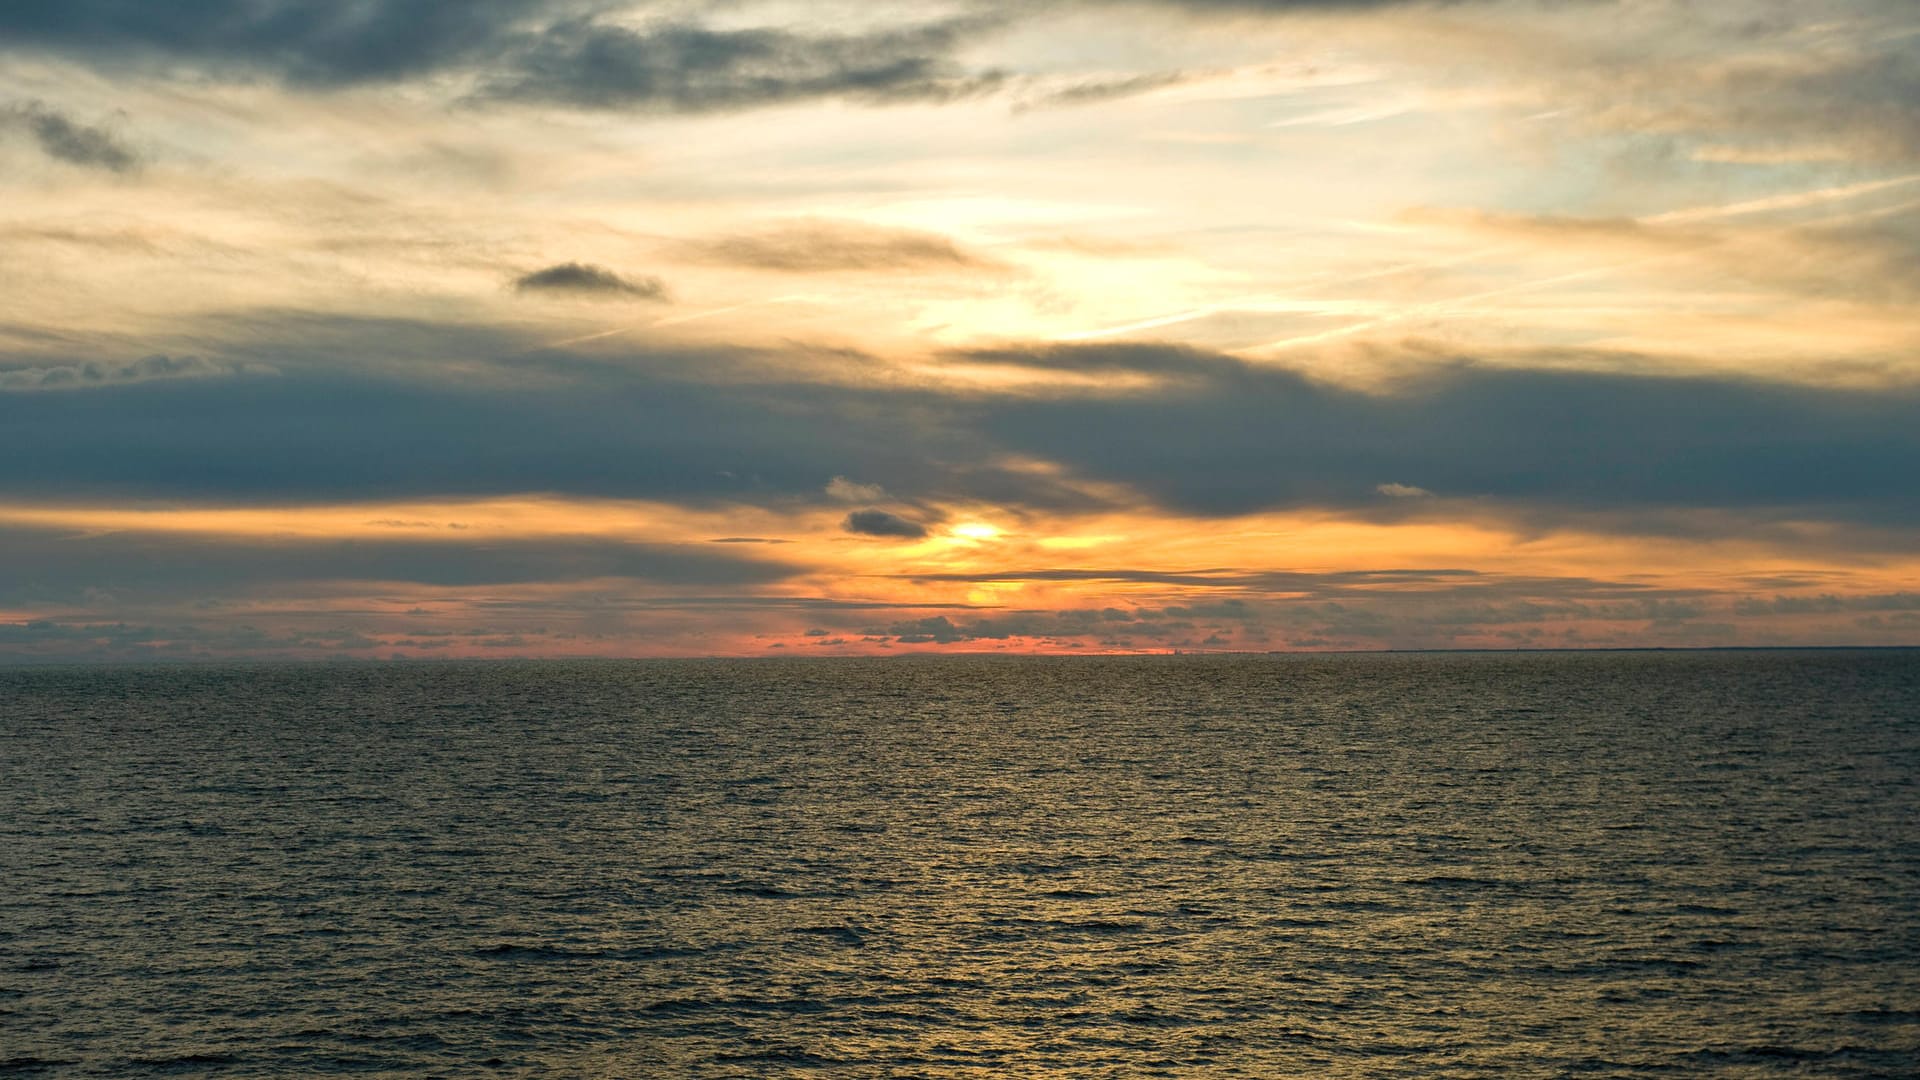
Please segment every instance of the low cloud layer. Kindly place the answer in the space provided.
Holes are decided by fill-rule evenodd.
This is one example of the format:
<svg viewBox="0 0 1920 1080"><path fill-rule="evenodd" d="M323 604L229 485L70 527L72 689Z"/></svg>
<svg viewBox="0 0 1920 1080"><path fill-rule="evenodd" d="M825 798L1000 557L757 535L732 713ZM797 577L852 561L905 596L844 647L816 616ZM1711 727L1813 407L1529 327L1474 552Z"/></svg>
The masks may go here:
<svg viewBox="0 0 1920 1080"><path fill-rule="evenodd" d="M793 576L798 569L751 547L633 543L595 539L526 540L454 536L411 537L387 542L364 541L211 539L123 532L77 537L68 532L0 527L0 546L29 570L0 585L0 604L82 601L89 592L162 599L240 593L262 588L292 589L325 582L392 582L453 588L566 583L612 579L662 583L676 586L737 587L767 584Z"/></svg>
<svg viewBox="0 0 1920 1080"><path fill-rule="evenodd" d="M398 373L286 364L273 379L92 378L76 393L0 396L0 453L41 463L12 481L17 495L116 490L222 501L529 492L774 502L825 498L821 477L858 476L840 495L872 485L907 501L955 500L1059 510L1099 508L1126 492L1143 504L1207 517L1300 507L1417 514L1510 509L1548 522L1556 515L1604 516L1623 528L1659 528L1659 514L1717 512L1900 528L1920 522L1920 431L1915 390L1790 387L1735 377L1676 377L1455 365L1372 391L1319 382L1300 372L1197 351L1132 345L959 353L948 364L1130 374L1160 381L1132 394L962 395L909 385L856 385L791 379L772 354L629 352L614 362L517 351L501 338L501 355L457 383ZM1415 478L1434 496L1382 498L1380 476ZM396 335L381 323L354 347L362 356ZM48 371L85 368L77 361L14 376L46 382ZM1008 465L1021 460L1052 462L1058 473ZM1103 496L1066 478L1115 485Z"/></svg>
<svg viewBox="0 0 1920 1080"><path fill-rule="evenodd" d="M123 364L90 360L35 367L0 368L0 392L45 391L79 389L160 379L242 374L273 374L273 368L263 364L221 363L194 356L175 357L156 354Z"/></svg>

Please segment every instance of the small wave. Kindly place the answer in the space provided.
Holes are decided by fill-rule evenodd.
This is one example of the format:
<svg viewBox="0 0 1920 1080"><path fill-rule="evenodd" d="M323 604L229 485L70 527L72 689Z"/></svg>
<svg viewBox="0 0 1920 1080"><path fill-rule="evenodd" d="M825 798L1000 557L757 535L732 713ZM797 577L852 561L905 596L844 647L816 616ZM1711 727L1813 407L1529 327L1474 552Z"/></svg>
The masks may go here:
<svg viewBox="0 0 1920 1080"><path fill-rule="evenodd" d="M192 1052L184 1054L160 1057L130 1058L132 1065L163 1072L184 1072L197 1071L212 1067L220 1067L238 1064L241 1059L229 1054L213 1052Z"/></svg>
<svg viewBox="0 0 1920 1080"><path fill-rule="evenodd" d="M1780 1044L1758 1044L1739 1048L1704 1048L1685 1055L1695 1060L1744 1063L1765 1061L1807 1063L1833 1060L1873 1053L1863 1047L1843 1046L1830 1049L1822 1049Z"/></svg>
<svg viewBox="0 0 1920 1080"><path fill-rule="evenodd" d="M1525 883L1502 879L1455 875L1434 875L1409 880L1407 884L1437 888L1459 888L1492 889L1516 887Z"/></svg>
<svg viewBox="0 0 1920 1080"><path fill-rule="evenodd" d="M841 1064L839 1059L796 1048L776 1048L771 1049L729 1054L716 1054L713 1061L724 1063L787 1065L815 1068Z"/></svg>
<svg viewBox="0 0 1920 1080"><path fill-rule="evenodd" d="M1139 933L1147 929L1147 923L1131 921L1100 920L1084 921L1058 924L1060 929L1068 932L1098 935L1113 935Z"/></svg>
<svg viewBox="0 0 1920 1080"><path fill-rule="evenodd" d="M693 954L699 950L664 947L644 947L620 949L574 949L561 946L502 943L476 948L473 955L488 959L516 961L551 962L609 960L646 960Z"/></svg>
<svg viewBox="0 0 1920 1080"><path fill-rule="evenodd" d="M0 1058L0 1074L22 1074L42 1071L69 1065L80 1064L74 1059L54 1059L25 1056L12 1058Z"/></svg>
<svg viewBox="0 0 1920 1080"><path fill-rule="evenodd" d="M1867 1023L1884 1024L1909 1024L1920 1023L1920 1010L1884 1009L1855 1010L1847 1015L1854 1019Z"/></svg>
<svg viewBox="0 0 1920 1080"><path fill-rule="evenodd" d="M727 886L727 891L735 894L772 899L787 899L794 898L797 894L774 886L761 883L740 883Z"/></svg>
<svg viewBox="0 0 1920 1080"><path fill-rule="evenodd" d="M809 926L797 928L793 933L831 939L849 945L864 945L866 938L864 933L852 927L844 926Z"/></svg>

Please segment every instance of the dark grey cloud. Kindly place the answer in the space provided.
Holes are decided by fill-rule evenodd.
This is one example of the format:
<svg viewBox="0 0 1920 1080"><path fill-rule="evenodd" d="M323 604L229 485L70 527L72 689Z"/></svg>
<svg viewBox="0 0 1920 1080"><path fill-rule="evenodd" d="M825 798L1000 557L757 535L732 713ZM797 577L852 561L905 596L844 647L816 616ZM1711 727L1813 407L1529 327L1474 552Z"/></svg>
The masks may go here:
<svg viewBox="0 0 1920 1080"><path fill-rule="evenodd" d="M1785 614L1807 614L1868 611L1891 612L1920 611L1920 593L1903 592L1854 596L1827 594L1808 596L1777 596L1770 598L1749 597L1735 604L1734 611L1744 615Z"/></svg>
<svg viewBox="0 0 1920 1080"><path fill-rule="evenodd" d="M733 28L671 18L637 21L623 16L655 14L653 3L582 0L359 0L347 4L299 0L17 0L0 6L0 50L53 53L117 72L133 69L239 79L265 77L320 89L453 75L478 88L472 99L602 109L690 112L747 108L797 101L847 99L876 103L947 101L1030 85L1027 78L963 63L964 48L997 27L1061 8L1157 8L1206 17L1436 5L1444 0L1065 0L1052 4L1017 4L980 0L965 15L863 32L839 33L814 26ZM1027 96L1020 106L1069 105L1135 94L1193 77L1189 72L1087 79Z"/></svg>
<svg viewBox="0 0 1920 1080"><path fill-rule="evenodd" d="M358 0L352 3L316 3L309 0L18 0L0 6L0 49L54 52L118 70L133 66L168 71L186 67L224 77L268 76L300 85L326 87L399 81L458 71L479 81L482 99L546 103L585 108L701 111L840 97L872 101L945 100L986 91L1002 81L996 72L967 72L954 57L961 44L994 22L974 17L853 35L781 29L717 29L691 23L653 23L638 27L601 18L622 8L595 0Z"/></svg>
<svg viewBox="0 0 1920 1080"><path fill-rule="evenodd" d="M627 278L605 267L569 261L527 273L516 278L513 283L516 291L565 293L581 295L652 300L664 300L668 297L665 284L655 277Z"/></svg>
<svg viewBox="0 0 1920 1080"><path fill-rule="evenodd" d="M30 133L42 151L52 158L74 165L125 174L137 171L142 164L141 156L106 128L82 123L40 102L28 102L13 107L0 115L10 119Z"/></svg>
<svg viewBox="0 0 1920 1080"><path fill-rule="evenodd" d="M758 233L734 235L689 242L682 249L692 257L758 269L802 273L849 271L942 270L996 268L996 263L960 249L949 237L924 231L875 227L850 222L812 221Z"/></svg>
<svg viewBox="0 0 1920 1080"><path fill-rule="evenodd" d="M431 651L464 644L485 647L524 647L539 638L550 644L574 639L572 635L550 633L545 627L531 628L523 633L506 633L490 627L447 631L345 626L265 627L246 622L218 621L148 623L82 618L64 618L0 624L0 664L47 662L181 662L233 657L274 658L348 654L379 649L385 656L395 649Z"/></svg>
<svg viewBox="0 0 1920 1080"><path fill-rule="evenodd" d="M240 374L244 373L267 374L273 369L259 364L250 365L218 362L195 356L176 357L157 354L119 365L91 360L44 366L0 368L0 392L75 389L154 379Z"/></svg>
<svg viewBox="0 0 1920 1080"><path fill-rule="evenodd" d="M1593 509L1788 508L1889 523L1920 521L1920 491L1903 478L1920 468L1920 388L1865 390L1787 386L1746 379L1449 366L1379 393L1316 382L1301 372L1174 348L1119 346L978 354L978 358L1045 369L1140 372L1165 380L1155 391L1134 396L1001 400L975 418L990 443L1068 464L1089 476L1131 485L1161 504L1208 515L1286 506L1375 504L1382 513L1413 514L1474 499ZM1376 488L1385 479L1441 493L1445 498L1381 499Z"/></svg>
<svg viewBox="0 0 1920 1080"><path fill-rule="evenodd" d="M643 544L599 539L492 540L471 536L346 541L217 539L125 532L75 536L70 531L0 528L0 547L15 568L0 585L0 601L76 603L92 593L108 593L125 598L171 599L262 587L345 580L404 583L452 588L629 579L677 585L748 586L783 580L799 572L792 566L767 557L752 558L704 545Z"/></svg>
<svg viewBox="0 0 1920 1080"><path fill-rule="evenodd" d="M810 35L782 29L714 29L689 24L655 25L640 30L584 18L553 24L526 42L509 65L489 79L483 95L492 99L559 104L585 108L696 111L750 107L799 100L846 97L876 102L947 100L983 93L1003 81L999 73L967 73L952 56L961 43L991 23L972 18L856 35Z"/></svg>
<svg viewBox="0 0 1920 1080"><path fill-rule="evenodd" d="M532 492L786 507L822 504L821 477L854 476L916 506L960 501L1045 510L1098 510L1117 497L1203 516L1312 506L1383 518L1507 515L1542 529L1571 522L1628 532L1752 533L1769 523L1829 519L1898 537L1920 521L1920 390L1787 386L1734 378L1629 375L1457 365L1375 392L1318 382L1301 373L1188 350L1134 346L995 351L954 356L946 361L1149 375L1151 391L1046 397L964 394L881 379L830 385L796 378L778 355L723 349L638 350L596 359L535 349L485 328L295 319L248 324L259 343L221 363L276 362L274 377L102 379L65 393L0 394L0 498L195 499L230 502ZM1376 492L1383 481L1422 486L1435 496L1392 500ZM1003 464L1023 459L1058 463L1058 475ZM38 370L111 361L40 361ZM1079 487L1080 478L1110 482L1116 489Z"/></svg>
<svg viewBox="0 0 1920 1080"><path fill-rule="evenodd" d="M1268 575L1257 571L1233 574L1234 595L1172 604L1054 610L997 610L927 616L862 627L861 634L902 644L952 644L978 641L1095 639L1102 646L1264 649L1271 645L1442 648L1510 632L1516 642L1573 644L1559 639L1578 634L1575 624L1620 624L1634 633L1693 640L1739 636L1735 623L1700 621L1711 616L1736 618L1785 610L1703 590L1664 589L1578 577L1541 578L1454 571L1438 573L1418 589L1356 587L1363 577L1354 573ZM1904 611L1898 596L1873 602L1808 610ZM1392 571L1394 575L1418 576L1421 571Z"/></svg>
<svg viewBox="0 0 1920 1080"><path fill-rule="evenodd" d="M311 0L11 0L0 6L0 48L48 50L117 67L133 63L159 67L193 63L217 74L265 73L300 83L334 85L412 77L493 56L531 23L577 12L585 5L561 0L357 0L351 3L316 3Z"/></svg>
<svg viewBox="0 0 1920 1080"><path fill-rule="evenodd" d="M852 512L844 519L843 528L848 532L861 535L881 537L915 539L924 538L928 532L924 525L892 513L877 509L865 509Z"/></svg>
<svg viewBox="0 0 1920 1080"><path fill-rule="evenodd" d="M234 364L273 361L282 369L275 377L111 382L63 394L0 394L0 453L24 450L0 481L0 497L156 497L238 502L543 491L565 494L787 505L822 501L821 478L852 473L889 491L936 494L963 487L1010 505L1059 505L1075 497L1055 480L974 460L973 435L945 425L945 403L937 394L899 394L797 381L783 373L776 357L727 348L646 350L596 359L534 349L520 335L481 326L265 313L235 321L226 332L261 343L232 351Z"/></svg>

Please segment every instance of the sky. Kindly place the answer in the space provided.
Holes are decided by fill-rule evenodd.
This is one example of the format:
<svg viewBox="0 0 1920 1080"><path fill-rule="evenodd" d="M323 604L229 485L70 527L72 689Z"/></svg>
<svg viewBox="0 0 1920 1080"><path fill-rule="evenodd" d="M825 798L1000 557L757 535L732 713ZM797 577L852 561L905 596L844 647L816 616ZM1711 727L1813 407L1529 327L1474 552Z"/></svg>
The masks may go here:
<svg viewBox="0 0 1920 1080"><path fill-rule="evenodd" d="M592 0L9 0L0 24L0 661L774 655L1920 644L1920 9L1907 0L1096 0L919 2Z"/></svg>

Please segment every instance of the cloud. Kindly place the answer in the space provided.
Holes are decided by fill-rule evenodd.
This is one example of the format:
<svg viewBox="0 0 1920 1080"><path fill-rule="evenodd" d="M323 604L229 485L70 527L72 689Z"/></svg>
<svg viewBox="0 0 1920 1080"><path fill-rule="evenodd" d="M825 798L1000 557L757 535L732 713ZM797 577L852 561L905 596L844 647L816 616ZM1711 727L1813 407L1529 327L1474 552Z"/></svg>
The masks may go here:
<svg viewBox="0 0 1920 1080"><path fill-rule="evenodd" d="M1168 8L1195 13L1232 12L1265 13L1280 13L1323 10L1356 10L1460 3L1464 0L1088 0L1099 6L1148 6Z"/></svg>
<svg viewBox="0 0 1920 1080"><path fill-rule="evenodd" d="M1431 492L1424 488L1398 483L1390 482L1376 485L1374 489L1379 494L1393 498L1415 498L1431 496Z"/></svg>
<svg viewBox="0 0 1920 1080"><path fill-rule="evenodd" d="M928 643L947 644L972 638L976 635L962 629L945 616L934 616L926 618L893 624L886 632L897 636L898 641L909 644Z"/></svg>
<svg viewBox="0 0 1920 1080"><path fill-rule="evenodd" d="M5 114L30 132L43 152L55 159L74 165L124 174L137 171L142 163L140 156L106 129L81 123L39 102L30 102L15 106Z"/></svg>
<svg viewBox="0 0 1920 1080"><path fill-rule="evenodd" d="M961 250L947 236L917 230L885 228L847 222L813 221L757 233L721 237L687 243L683 249L694 258L763 270L798 273L997 268L997 264Z"/></svg>
<svg viewBox="0 0 1920 1080"><path fill-rule="evenodd" d="M1093 104L1135 96L1186 82L1196 77L1192 72L1166 71L1128 76L1077 79L1061 84L1046 85L1037 91L1022 98L1017 108L1067 107Z"/></svg>
<svg viewBox="0 0 1920 1080"><path fill-rule="evenodd" d="M628 297L648 300L665 301L667 294L665 284L657 278L647 277L628 279L609 269L595 265L568 261L524 274L514 280L514 288L520 292L549 292L611 297Z"/></svg>
<svg viewBox="0 0 1920 1080"><path fill-rule="evenodd" d="M1634 606L1635 617L1646 617L1647 603L1687 598L1696 593L1653 587L1645 584L1575 576L1546 578L1491 574L1463 568L1357 570L1342 571L1283 571L1224 567L1163 570L1117 567L1089 568L1028 568L976 573L941 573L909 575L913 582L1078 582L1104 584L1156 584L1250 596L1281 597L1289 604L1304 600L1359 602L1378 596L1413 595L1429 600L1481 604L1547 598L1615 602ZM1138 608L1125 614L1128 620L1173 617L1245 618L1248 612L1230 597L1162 609Z"/></svg>
<svg viewBox="0 0 1920 1080"><path fill-rule="evenodd" d="M193 3L154 3L147 0L15 0L0 7L0 49L49 51L117 71L135 67L164 72L197 68L199 74L238 79L263 74L297 85L332 87L411 80L456 73L480 87L477 99L565 105L578 108L704 111L833 98L880 102L949 100L990 90L1002 81L998 73L965 71L954 57L961 45L999 20L975 17L853 34L818 34L780 28L717 28L691 23L657 22L640 26L601 20L620 7L586 0L358 0L354 3L318 4L303 0L199 0Z"/></svg>
<svg viewBox="0 0 1920 1080"><path fill-rule="evenodd" d="M0 392L13 392L76 389L171 378L201 377L244 373L265 374L274 370L266 365L221 363L194 356L175 357L155 354L121 365L89 361L48 366L0 369Z"/></svg>
<svg viewBox="0 0 1920 1080"><path fill-rule="evenodd" d="M799 572L795 566L766 557L742 557L730 549L701 544L650 544L598 539L503 540L431 533L393 541L271 540L126 532L76 536L69 531L0 528L0 543L12 558L33 569L0 585L0 601L72 600L92 588L150 597L204 596L208 593L273 585L337 581L408 583L452 588L623 579L674 585L754 586L784 580Z"/></svg>
<svg viewBox="0 0 1920 1080"><path fill-rule="evenodd" d="M1002 82L999 74L965 74L951 56L962 41L988 24L968 19L854 35L808 35L778 28L716 29L684 24L656 25L643 30L580 19L555 23L520 49L509 67L488 79L482 94L490 99L559 104L592 109L633 109L692 112L753 107L793 101L845 97L873 102L940 101L981 94Z"/></svg>
<svg viewBox="0 0 1920 1080"><path fill-rule="evenodd" d="M1381 475L1419 475L1433 491L1548 510L1767 509L1893 523L1920 523L1920 494L1905 479L1920 468L1920 431L1911 422L1920 387L1865 390L1787 386L1728 376L1670 376L1449 365L1374 391L1321 383L1302 372L1179 348L1082 346L975 354L995 364L1023 363L1037 370L1133 371L1163 377L1148 393L997 399L970 417L991 445L1062 465L1089 479L1128 485L1162 506L1203 514L1228 514L1283 507L1359 505L1358 493L1374 494Z"/></svg>
<svg viewBox="0 0 1920 1080"><path fill-rule="evenodd" d="M881 537L916 539L923 538L928 534L923 525L891 513L876 509L867 509L851 512L842 524L845 531L856 534Z"/></svg>
<svg viewBox="0 0 1920 1080"><path fill-rule="evenodd" d="M1815 26L1786 4L1618 5L1625 18L1594 19L1578 5L1455 5L1463 14L1451 30L1447 66L1474 73L1463 80L1435 64L1426 69L1454 86L1493 86L1542 107L1545 120L1535 130L1563 146L1574 128L1621 138L1640 169L1677 160L1734 163L1913 162L1920 154L1920 49L1911 32L1912 5L1904 0L1857 0L1844 6L1844 15ZM1403 54L1422 67L1431 64L1429 41L1409 35Z"/></svg>
<svg viewBox="0 0 1920 1080"><path fill-rule="evenodd" d="M268 629L245 621L134 623L87 618L39 619L22 623L0 623L0 664L43 662L54 658L62 662L181 662L240 656L267 658L322 657L398 648L432 651L459 645L482 647L519 647L530 643L530 639L553 638L544 627L502 636L493 628L406 631L391 627L326 625ZM518 646L502 646L506 642L518 642Z"/></svg>
<svg viewBox="0 0 1920 1080"><path fill-rule="evenodd" d="M244 364L271 356L280 369L278 378L104 380L84 394L0 395L0 452L38 465L8 475L5 493L69 497L79 490L225 502L544 491L630 498L743 502L820 498L822 477L857 468L861 480L894 490L939 491L945 460L967 461L970 451L934 412L912 411L921 397L795 380L771 357L740 349L645 348L596 360L541 349L524 335L482 326L264 313L241 322L227 346ZM1045 501L1051 480L974 464L968 485L1023 504ZM72 359L56 366L84 369L98 360Z"/></svg>
<svg viewBox="0 0 1920 1080"><path fill-rule="evenodd" d="M1898 593L1845 596L1822 594L1810 596L1776 596L1770 599L1751 597L1735 603L1734 612L1744 615L1829 613L1852 611L1920 611L1920 593L1904 592Z"/></svg>
<svg viewBox="0 0 1920 1080"><path fill-rule="evenodd" d="M579 4L549 0L469 0L460 4L412 0L361 0L348 4L317 4L304 0L194 0L186 3L145 0L13 0L0 6L0 38L10 49L38 48L90 60L108 68L137 63L161 69L189 61L216 73L267 72L297 83L332 85L391 80L427 74L498 53L528 20L573 11Z"/></svg>
<svg viewBox="0 0 1920 1080"><path fill-rule="evenodd" d="M1738 377L1680 377L1453 365L1371 390L1321 383L1304 373L1203 352L1138 346L1009 349L950 355L948 363L1155 375L1148 390L1008 395L889 381L814 382L780 352L654 346L588 357L535 348L519 334L479 326L293 317L252 321L223 349L237 366L274 359L276 378L147 378L87 359L44 361L11 378L35 386L97 368L86 393L0 394L0 459L35 462L8 475L11 497L129 496L233 502L523 493L782 505L823 498L822 476L942 503L1065 512L1154 507L1207 517L1306 507L1368 515L1519 514L1530 528L1573 523L1621 532L1760 533L1768 523L1823 521L1894 530L1919 524L1920 388L1855 389L1771 384ZM1447 499L1381 498L1381 477L1415 478Z"/></svg>
<svg viewBox="0 0 1920 1080"><path fill-rule="evenodd" d="M835 501L855 503L880 501L886 497L885 489L879 485L854 482L843 476L834 476L824 489L827 496Z"/></svg>

